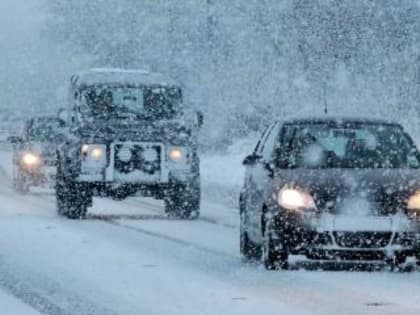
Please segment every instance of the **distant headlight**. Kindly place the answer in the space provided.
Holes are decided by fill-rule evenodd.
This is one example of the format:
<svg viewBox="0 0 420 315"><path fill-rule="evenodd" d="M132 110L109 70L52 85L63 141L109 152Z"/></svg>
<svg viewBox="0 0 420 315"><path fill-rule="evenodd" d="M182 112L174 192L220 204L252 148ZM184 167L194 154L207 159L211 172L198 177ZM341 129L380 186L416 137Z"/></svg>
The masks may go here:
<svg viewBox="0 0 420 315"><path fill-rule="evenodd" d="M280 206L290 210L309 209L315 209L316 207L313 199L310 195L306 193L293 188L283 188L278 195L278 202Z"/></svg>
<svg viewBox="0 0 420 315"><path fill-rule="evenodd" d="M25 153L22 158L23 163L27 166L36 166L40 164L41 160L40 156L33 153L27 152L29 153Z"/></svg>
<svg viewBox="0 0 420 315"><path fill-rule="evenodd" d="M98 144L84 144L81 149L82 159L85 162L89 163L93 163L101 166L105 166L107 160L106 155L106 145Z"/></svg>

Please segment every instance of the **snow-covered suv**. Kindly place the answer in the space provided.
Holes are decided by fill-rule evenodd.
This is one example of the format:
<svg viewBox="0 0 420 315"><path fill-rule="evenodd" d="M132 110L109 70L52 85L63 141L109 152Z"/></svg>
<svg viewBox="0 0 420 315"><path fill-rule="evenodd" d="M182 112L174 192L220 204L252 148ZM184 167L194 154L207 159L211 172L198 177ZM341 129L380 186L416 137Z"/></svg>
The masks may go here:
<svg viewBox="0 0 420 315"><path fill-rule="evenodd" d="M202 114L189 115L183 105L181 88L176 82L160 74L137 70L101 69L93 69L74 75L71 79L68 115L68 127L67 142L57 151L58 157L56 195L58 213L71 218L81 218L85 215L94 195L109 196L115 199L121 199L138 193L164 200L167 214L175 217L192 219L198 217L200 205L200 183L199 160L197 152L197 135L202 122Z"/></svg>
<svg viewBox="0 0 420 315"><path fill-rule="evenodd" d="M246 166L245 184L240 199L241 229L241 253L247 259L259 257L262 253L265 268L272 269L287 266L289 254L306 255L309 259L351 261L383 261L399 265L420 259L420 155L412 140L399 124L375 120L322 118L318 119L297 119L271 125L263 135L254 152L243 161Z"/></svg>

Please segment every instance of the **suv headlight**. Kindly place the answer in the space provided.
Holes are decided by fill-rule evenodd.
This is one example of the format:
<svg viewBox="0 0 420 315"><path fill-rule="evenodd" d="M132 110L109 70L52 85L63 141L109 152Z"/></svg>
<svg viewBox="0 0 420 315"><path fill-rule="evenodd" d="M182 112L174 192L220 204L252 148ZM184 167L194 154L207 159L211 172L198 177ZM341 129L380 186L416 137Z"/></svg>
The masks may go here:
<svg viewBox="0 0 420 315"><path fill-rule="evenodd" d="M313 198L309 194L294 188L290 188L285 187L279 191L277 199L278 203L281 207L291 210L310 209L316 209L316 207Z"/></svg>
<svg viewBox="0 0 420 315"><path fill-rule="evenodd" d="M415 218L420 219L420 192L417 192L414 194L408 199L407 204L407 209L410 216Z"/></svg>
<svg viewBox="0 0 420 315"><path fill-rule="evenodd" d="M107 157L106 145L98 144L84 144L81 149L82 160L83 164L88 165L91 167L106 167Z"/></svg>
<svg viewBox="0 0 420 315"><path fill-rule="evenodd" d="M189 161L189 152L187 148L183 147L170 147L168 150L168 156L169 160L175 163L180 163L187 164Z"/></svg>

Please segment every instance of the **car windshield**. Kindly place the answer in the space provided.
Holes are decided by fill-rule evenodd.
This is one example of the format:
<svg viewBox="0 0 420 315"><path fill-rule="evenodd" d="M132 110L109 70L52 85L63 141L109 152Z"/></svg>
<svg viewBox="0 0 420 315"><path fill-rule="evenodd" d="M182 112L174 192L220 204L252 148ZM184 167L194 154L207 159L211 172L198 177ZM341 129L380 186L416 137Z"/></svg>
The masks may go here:
<svg viewBox="0 0 420 315"><path fill-rule="evenodd" d="M28 123L26 131L26 137L28 141L48 142L55 141L60 133L60 131L64 126L64 122L58 119L40 119L38 120L33 120Z"/></svg>
<svg viewBox="0 0 420 315"><path fill-rule="evenodd" d="M375 124L358 123L342 126L333 126L326 124L289 125L284 128L284 134L282 143L278 152L277 160L281 167L292 168L416 168L420 166L417 150L408 136L401 127L395 125Z"/></svg>
<svg viewBox="0 0 420 315"><path fill-rule="evenodd" d="M107 119L117 118L138 117L144 117L150 119L169 119L175 117L181 109L181 94L180 89L176 88L152 87L139 87L109 86L95 86L84 89L82 93L82 97L89 110L95 117Z"/></svg>

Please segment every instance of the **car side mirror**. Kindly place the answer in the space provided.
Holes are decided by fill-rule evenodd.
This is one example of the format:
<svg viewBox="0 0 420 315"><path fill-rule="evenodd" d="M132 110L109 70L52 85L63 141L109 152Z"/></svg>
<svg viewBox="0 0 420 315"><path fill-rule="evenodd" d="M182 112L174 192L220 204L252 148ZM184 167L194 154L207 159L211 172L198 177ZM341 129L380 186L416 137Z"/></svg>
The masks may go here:
<svg viewBox="0 0 420 315"><path fill-rule="evenodd" d="M13 144L15 144L22 143L23 141L23 139L19 136L9 136L7 139L7 141Z"/></svg>
<svg viewBox="0 0 420 315"><path fill-rule="evenodd" d="M200 129L203 126L204 122L204 117L202 112L198 111L197 112L197 125Z"/></svg>
<svg viewBox="0 0 420 315"><path fill-rule="evenodd" d="M250 166L255 165L258 161L262 159L262 156L261 156L257 154L253 153L253 154L246 156L242 163L245 166Z"/></svg>
<svg viewBox="0 0 420 315"><path fill-rule="evenodd" d="M274 164L269 162L265 162L264 164L264 168L266 171L269 177L272 178L274 177L275 169Z"/></svg>

